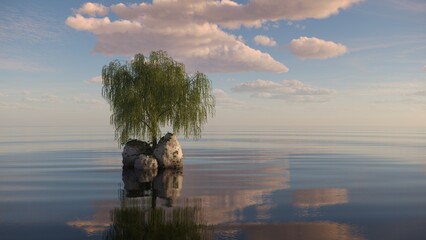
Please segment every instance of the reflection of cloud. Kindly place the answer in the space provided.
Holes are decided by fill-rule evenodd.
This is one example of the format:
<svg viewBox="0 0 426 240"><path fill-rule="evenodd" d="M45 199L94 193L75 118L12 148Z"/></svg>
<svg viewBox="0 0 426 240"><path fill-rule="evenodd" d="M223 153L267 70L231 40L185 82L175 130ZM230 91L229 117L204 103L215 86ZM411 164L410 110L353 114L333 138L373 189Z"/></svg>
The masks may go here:
<svg viewBox="0 0 426 240"><path fill-rule="evenodd" d="M90 219L82 220L76 220L65 223L70 226L84 230L88 235L92 235L103 231L110 226L111 221L110 218L110 212L112 208L119 205L118 201L98 201L94 203L95 213Z"/></svg>
<svg viewBox="0 0 426 240"><path fill-rule="evenodd" d="M104 231L105 229L109 227L110 223L111 222L103 221L104 220L109 218L102 218L102 221L90 220L84 221L86 220L79 220L67 222L67 226L68 225L72 227L83 229L88 235L92 235L96 233Z"/></svg>
<svg viewBox="0 0 426 240"><path fill-rule="evenodd" d="M270 218L271 214L271 210L277 206L275 205L268 204L265 204L261 205L256 205L256 219L260 220L265 219L266 219Z"/></svg>
<svg viewBox="0 0 426 240"><path fill-rule="evenodd" d="M334 222L325 221L323 222L300 222L280 224L251 224L215 227L215 230L220 231L230 231L247 237L248 240L278 239L304 240L308 239L325 240L362 240L364 239L358 232L355 226L346 224L341 224Z"/></svg>
<svg viewBox="0 0 426 240"><path fill-rule="evenodd" d="M264 217L268 209L259 206L265 205L265 196L269 195L274 191L288 188L290 175L288 168L288 162L280 156L276 156L273 154L263 154L249 151L239 153L240 160L230 156L222 160L227 163L220 163L220 158L216 159L216 163L211 163L204 167L206 171L199 171L191 170L192 166L187 166L184 173L185 179L185 187L182 195L187 196L194 196L201 199L201 203L205 213L206 221L210 224L218 224L237 221L241 219L240 211L250 206L258 206L264 210ZM202 189L205 185L205 190Z"/></svg>
<svg viewBox="0 0 426 240"><path fill-rule="evenodd" d="M348 203L348 193L347 189L341 188L329 188L327 189L306 189L296 190L293 194L293 204L297 207L305 208L314 207L319 207L323 206L341 204Z"/></svg>
<svg viewBox="0 0 426 240"><path fill-rule="evenodd" d="M347 47L339 43L335 43L331 41L327 41L313 37L314 38L305 37L301 37L298 39L293 39L290 44L290 49L293 54L303 59L325 59L335 57L342 55L347 52Z"/></svg>

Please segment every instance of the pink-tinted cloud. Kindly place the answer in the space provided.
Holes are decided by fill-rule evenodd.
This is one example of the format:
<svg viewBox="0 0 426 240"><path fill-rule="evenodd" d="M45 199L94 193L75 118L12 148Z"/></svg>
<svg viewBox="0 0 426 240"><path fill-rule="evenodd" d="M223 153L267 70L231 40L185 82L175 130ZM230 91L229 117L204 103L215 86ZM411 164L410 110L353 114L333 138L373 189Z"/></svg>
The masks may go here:
<svg viewBox="0 0 426 240"><path fill-rule="evenodd" d="M98 3L86 2L88 3L83 4L81 8L79 8L76 12L79 14L86 14L93 17L97 16L106 16L108 13L109 9L103 5Z"/></svg>
<svg viewBox="0 0 426 240"><path fill-rule="evenodd" d="M213 94L214 94L216 100L216 104L218 107L227 108L240 108L244 106L244 103L233 98L227 93L223 90L218 88L213 90Z"/></svg>
<svg viewBox="0 0 426 240"><path fill-rule="evenodd" d="M277 45L276 41L272 38L264 35L256 35L254 38L255 43L259 45L267 46L271 46L272 47Z"/></svg>
<svg viewBox="0 0 426 240"><path fill-rule="evenodd" d="M325 59L339 56L345 54L347 51L347 47L339 43L336 43L331 41L327 41L313 37L312 38L306 37L300 37L300 38L292 40L289 46L292 53L298 57L304 59Z"/></svg>
<svg viewBox="0 0 426 240"><path fill-rule="evenodd" d="M86 81L89 83L100 84L102 84L102 76L97 76L93 77Z"/></svg>
<svg viewBox="0 0 426 240"><path fill-rule="evenodd" d="M331 96L336 93L336 90L324 88L316 87L304 83L298 80L284 80L280 82L275 82L267 80L256 80L254 81L240 84L231 89L235 92L242 92L251 93L251 97L257 98L270 99L280 99L285 100L289 102L322 102L329 101Z"/></svg>
<svg viewBox="0 0 426 240"><path fill-rule="evenodd" d="M339 13L340 11L348 8L363 0L252 0L245 4L238 4L235 2L227 0L219 2L206 1L208 6L202 16L210 21L220 24L225 27L232 28L237 28L243 25L250 27L260 27L264 22L272 20L300 20L310 18L321 19L326 18Z"/></svg>
<svg viewBox="0 0 426 240"><path fill-rule="evenodd" d="M239 4L230 0L215 1L211 0L200 1L196 0L175 1L171 0L156 0L151 3L146 3L127 5L121 3L108 7L110 13L104 17L94 17L94 15L103 16L105 7L101 5L84 4L73 16L68 17L66 21L67 25L77 30L92 32L97 37L96 52L112 55L132 55L138 52L147 54L151 51L160 49L168 51L171 56L185 63L190 70L199 70L209 72L268 71L273 72L287 72L288 68L268 54L252 48L245 44L242 39L224 31L223 28L234 28L242 25L260 27L264 22L285 19L323 18L336 14L343 9L348 8L361 0L270 0L266 1L253 0L245 4Z"/></svg>

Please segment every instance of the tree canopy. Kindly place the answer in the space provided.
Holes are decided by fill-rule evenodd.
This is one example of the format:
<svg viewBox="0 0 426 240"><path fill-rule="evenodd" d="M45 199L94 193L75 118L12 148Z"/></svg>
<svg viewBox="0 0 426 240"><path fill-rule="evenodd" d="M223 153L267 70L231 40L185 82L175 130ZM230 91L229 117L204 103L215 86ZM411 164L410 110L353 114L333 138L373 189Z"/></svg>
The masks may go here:
<svg viewBox="0 0 426 240"><path fill-rule="evenodd" d="M207 122L207 118L214 115L215 99L211 90L211 82L204 73L198 72L190 75L185 70L184 64L175 61L164 51L154 51L147 58L142 54L136 54L132 60L122 64L117 60L111 62L102 68L102 80L103 84L102 95L109 103L112 113L110 121L115 127L116 140L122 145L132 138L150 139L153 145L157 144L157 139L161 134L161 127L171 126L175 133L183 133L186 138L192 136L198 139L201 135L202 126Z"/></svg>

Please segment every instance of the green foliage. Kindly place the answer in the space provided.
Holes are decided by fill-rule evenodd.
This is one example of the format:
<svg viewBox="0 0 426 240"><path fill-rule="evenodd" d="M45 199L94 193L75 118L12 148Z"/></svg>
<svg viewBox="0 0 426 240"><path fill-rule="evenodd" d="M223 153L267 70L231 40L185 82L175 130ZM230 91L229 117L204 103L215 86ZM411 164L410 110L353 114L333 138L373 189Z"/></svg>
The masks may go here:
<svg viewBox="0 0 426 240"><path fill-rule="evenodd" d="M174 132L178 133L182 132L186 138L190 136L197 138L201 136L202 127L207 121L207 116L214 116L215 100L211 90L211 82L205 74L198 72L192 75L188 75L183 64L175 61L164 51L151 52L149 58L141 54L136 54L133 60L122 64L117 60L111 62L102 68L102 78L103 82L102 95L108 102L112 111L111 122L116 128L116 138L121 145L131 138L147 138L152 140L155 146L156 140L161 134L160 128L167 125L172 127Z"/></svg>

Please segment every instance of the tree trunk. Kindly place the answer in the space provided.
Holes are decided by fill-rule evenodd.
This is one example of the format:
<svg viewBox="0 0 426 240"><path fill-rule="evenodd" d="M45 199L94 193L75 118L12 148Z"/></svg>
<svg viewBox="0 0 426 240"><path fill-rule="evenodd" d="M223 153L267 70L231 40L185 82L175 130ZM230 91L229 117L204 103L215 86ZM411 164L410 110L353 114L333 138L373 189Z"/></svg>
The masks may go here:
<svg viewBox="0 0 426 240"><path fill-rule="evenodd" d="M157 144L157 140L156 136L153 136L152 139L152 147L154 150Z"/></svg>

